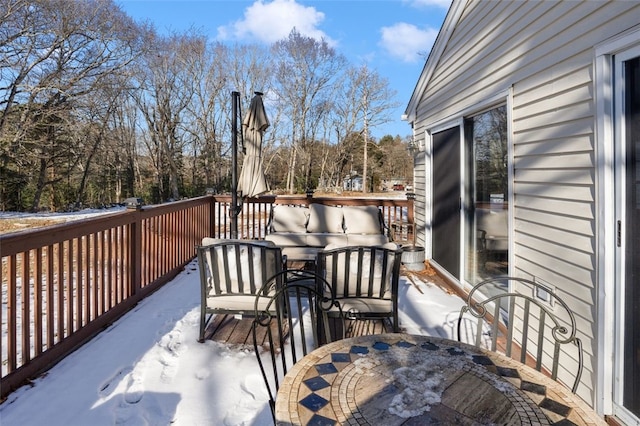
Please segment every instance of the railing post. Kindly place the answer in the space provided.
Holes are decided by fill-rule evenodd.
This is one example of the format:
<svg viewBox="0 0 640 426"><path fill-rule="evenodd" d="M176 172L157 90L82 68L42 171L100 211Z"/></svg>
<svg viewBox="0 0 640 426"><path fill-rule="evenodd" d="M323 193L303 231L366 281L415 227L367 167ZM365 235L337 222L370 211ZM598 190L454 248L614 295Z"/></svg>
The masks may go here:
<svg viewBox="0 0 640 426"><path fill-rule="evenodd" d="M407 209L407 215L408 223L413 224L414 222L414 203L416 195L415 193L406 193L407 200L408 202Z"/></svg>
<svg viewBox="0 0 640 426"><path fill-rule="evenodd" d="M138 294L142 286L142 217L141 213L143 204L141 198L135 203L127 201L135 199L129 199L125 200L127 208L134 216L130 229L131 229L129 253L130 265L129 271L130 275L129 290L130 295Z"/></svg>
<svg viewBox="0 0 640 426"><path fill-rule="evenodd" d="M209 229L206 235L211 236L211 237L215 236L216 225L216 221L215 217L216 213L216 201L212 194L210 197L209 210Z"/></svg>
<svg viewBox="0 0 640 426"><path fill-rule="evenodd" d="M411 238L414 248L416 244L416 227L414 218L415 208L415 204L414 206L416 194L414 193L407 193L406 195L408 204L407 209L408 230L411 230L412 234Z"/></svg>

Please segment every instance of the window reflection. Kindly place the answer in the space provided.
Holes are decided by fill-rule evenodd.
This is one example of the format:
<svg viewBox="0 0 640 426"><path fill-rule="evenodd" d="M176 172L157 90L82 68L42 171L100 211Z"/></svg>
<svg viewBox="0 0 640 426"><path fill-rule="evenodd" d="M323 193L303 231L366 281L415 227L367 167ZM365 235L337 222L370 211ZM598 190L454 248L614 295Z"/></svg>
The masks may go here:
<svg viewBox="0 0 640 426"><path fill-rule="evenodd" d="M476 283L486 278L508 274L509 243L508 236L508 169L507 120L506 107L502 106L467 119L465 123L466 151L468 156L467 167L466 189L465 220L467 238L466 277L469 282Z"/></svg>

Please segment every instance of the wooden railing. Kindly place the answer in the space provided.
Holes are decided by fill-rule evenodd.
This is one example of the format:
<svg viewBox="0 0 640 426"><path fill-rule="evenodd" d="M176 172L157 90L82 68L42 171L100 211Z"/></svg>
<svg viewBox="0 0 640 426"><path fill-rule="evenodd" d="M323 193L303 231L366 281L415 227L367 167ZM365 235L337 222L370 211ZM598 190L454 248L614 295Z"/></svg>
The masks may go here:
<svg viewBox="0 0 640 426"><path fill-rule="evenodd" d="M142 299L175 277L195 255L195 248L203 237L230 238L231 196L212 195L183 201L154 206L144 206L117 213L30 230L0 235L0 246L2 261L2 299L0 349L2 356L0 396L4 397L18 386L55 364L129 310ZM264 239L270 210L273 204L306 205L311 202L335 205L375 205L382 209L386 224L413 223L413 200L397 199L288 196L267 196L245 200L238 216L238 235L244 239Z"/></svg>

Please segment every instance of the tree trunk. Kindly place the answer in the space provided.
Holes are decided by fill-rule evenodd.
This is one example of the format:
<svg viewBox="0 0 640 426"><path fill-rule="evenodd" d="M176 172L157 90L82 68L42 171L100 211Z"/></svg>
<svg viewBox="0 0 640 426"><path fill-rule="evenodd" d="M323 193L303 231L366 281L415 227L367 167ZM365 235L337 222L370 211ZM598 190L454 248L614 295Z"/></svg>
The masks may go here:
<svg viewBox="0 0 640 426"><path fill-rule="evenodd" d="M46 183L46 170L47 164L45 159L41 157L40 162L40 167L39 169L36 190L34 194L34 198L31 207L31 212L36 212L39 208L41 198L44 187Z"/></svg>

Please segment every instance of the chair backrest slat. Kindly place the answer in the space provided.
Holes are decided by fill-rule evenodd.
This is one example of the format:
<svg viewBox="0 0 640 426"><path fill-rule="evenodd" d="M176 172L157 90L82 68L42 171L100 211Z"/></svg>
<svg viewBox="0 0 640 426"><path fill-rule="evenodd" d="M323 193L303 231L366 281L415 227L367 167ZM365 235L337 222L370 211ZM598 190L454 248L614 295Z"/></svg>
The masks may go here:
<svg viewBox="0 0 640 426"><path fill-rule="evenodd" d="M522 338L520 344L521 344L520 361L522 363L526 363L526 358L528 349L529 337L529 332L530 306L530 302L527 298L524 301L523 315L522 318L523 322L522 329ZM514 326L510 327L512 330L515 326L515 320L514 322ZM511 299L515 302L515 296ZM515 314L515 308L514 310L514 316ZM540 332L544 332L541 329Z"/></svg>
<svg viewBox="0 0 640 426"><path fill-rule="evenodd" d="M499 326L500 306L496 303L494 307L493 320L491 332L491 344L492 342L491 350L496 352L499 334ZM511 342L508 337L506 343L507 351L510 351L511 346Z"/></svg>
<svg viewBox="0 0 640 426"><path fill-rule="evenodd" d="M510 326L507 330L506 343L506 355L510 357L512 356L513 338L514 340L514 328ZM494 315L494 330L496 334L496 339L498 334L500 321L499 322L500 308L500 303L495 302L495 306L496 312ZM510 324L514 324L515 316L515 298L509 299L509 313L508 311L509 318L508 320ZM481 321L478 322L481 323Z"/></svg>
<svg viewBox="0 0 640 426"><path fill-rule="evenodd" d="M475 345L477 346L481 346L482 344L483 329L483 325L482 321L477 321L477 325L475 337ZM495 349L494 337L493 339L494 334L491 337L491 347ZM467 307L462 307L465 308Z"/></svg>
<svg viewBox="0 0 640 426"><path fill-rule="evenodd" d="M536 367L537 371L541 371L542 367L542 363L544 343L544 336L545 334L543 329L546 323L546 310L540 310L540 317L538 321L538 337L537 344ZM557 363L557 361L554 356L553 366ZM559 345L556 343L555 347L559 349Z"/></svg>
<svg viewBox="0 0 640 426"><path fill-rule="evenodd" d="M381 257L381 265L382 267L381 276L384 277L385 282L391 282L389 272L391 268L392 262L390 266L390 252L383 250L374 249L372 253L372 257ZM385 289L384 290L381 285L379 289L378 297L383 297ZM372 262L372 270L377 262ZM371 275L374 275L373 270Z"/></svg>

